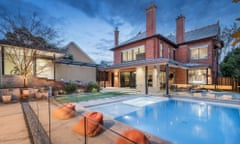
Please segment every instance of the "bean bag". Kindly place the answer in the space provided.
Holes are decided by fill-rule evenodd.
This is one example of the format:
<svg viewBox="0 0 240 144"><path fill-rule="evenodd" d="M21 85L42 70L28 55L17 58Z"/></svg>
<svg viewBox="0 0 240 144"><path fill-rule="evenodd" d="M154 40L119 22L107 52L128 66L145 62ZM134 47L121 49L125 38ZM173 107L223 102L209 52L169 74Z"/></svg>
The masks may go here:
<svg viewBox="0 0 240 144"><path fill-rule="evenodd" d="M65 105L66 107L75 111L75 105L71 103Z"/></svg>
<svg viewBox="0 0 240 144"><path fill-rule="evenodd" d="M91 137L95 136L101 132L103 123L103 117L102 113L98 112L90 112L85 115L86 121L86 134L87 136L91 136ZM84 116L73 126L72 131L76 133L81 135L85 135L85 129L84 120Z"/></svg>
<svg viewBox="0 0 240 144"><path fill-rule="evenodd" d="M146 136L141 131L133 129L129 129L131 130L124 131L121 135L125 137L127 138L125 138L124 138L120 136L116 139L115 144L132 144L134 142L137 144L150 144L150 142ZM128 141L131 140L133 142ZM125 139L128 138L129 140Z"/></svg>
<svg viewBox="0 0 240 144"><path fill-rule="evenodd" d="M61 106L52 111L52 116L57 119L65 120L75 117L76 113L75 109L75 105L71 104L67 104L62 106Z"/></svg>

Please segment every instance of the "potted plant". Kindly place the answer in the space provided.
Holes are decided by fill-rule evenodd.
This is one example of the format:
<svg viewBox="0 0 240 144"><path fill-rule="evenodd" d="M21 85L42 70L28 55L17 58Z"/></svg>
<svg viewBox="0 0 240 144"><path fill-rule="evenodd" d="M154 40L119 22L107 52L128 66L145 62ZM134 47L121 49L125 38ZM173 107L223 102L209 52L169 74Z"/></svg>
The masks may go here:
<svg viewBox="0 0 240 144"><path fill-rule="evenodd" d="M8 88L10 89L2 89L2 99L3 103L10 103L12 99L12 89Z"/></svg>
<svg viewBox="0 0 240 144"><path fill-rule="evenodd" d="M30 94L30 90L27 88L23 88L22 91L21 98L23 99L27 99L28 98Z"/></svg>
<svg viewBox="0 0 240 144"><path fill-rule="evenodd" d="M36 93L36 98L39 99L40 99L44 97L45 98L47 98L49 93L49 88L46 86L42 88Z"/></svg>

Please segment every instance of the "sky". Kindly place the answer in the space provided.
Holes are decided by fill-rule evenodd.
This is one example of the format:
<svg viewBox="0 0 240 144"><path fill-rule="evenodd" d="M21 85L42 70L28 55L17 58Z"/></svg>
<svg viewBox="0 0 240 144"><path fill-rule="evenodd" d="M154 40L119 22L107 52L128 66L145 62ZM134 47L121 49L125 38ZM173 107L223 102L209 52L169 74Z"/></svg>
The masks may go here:
<svg viewBox="0 0 240 144"><path fill-rule="evenodd" d="M163 35L175 34L176 26L176 18L181 14L185 16L185 31L191 30L211 24L217 23L219 21L221 27L229 26L235 22L235 18L240 17L240 3L232 3L232 0L0 0L0 12L11 13L31 13L35 12L39 14L43 21L57 30L60 38L63 41L61 46L64 46L73 41L98 64L101 60L108 61L113 61L113 53L109 49L114 47L114 30L117 26L119 30L119 39L120 43L134 36L139 32L145 32L146 20L145 8L153 3L157 6L157 32Z"/></svg>

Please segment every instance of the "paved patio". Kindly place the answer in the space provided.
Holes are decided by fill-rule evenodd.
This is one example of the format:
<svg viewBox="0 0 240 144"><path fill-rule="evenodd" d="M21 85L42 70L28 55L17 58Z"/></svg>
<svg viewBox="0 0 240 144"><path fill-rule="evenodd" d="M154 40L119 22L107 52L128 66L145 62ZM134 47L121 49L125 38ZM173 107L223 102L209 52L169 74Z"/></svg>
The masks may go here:
<svg viewBox="0 0 240 144"><path fill-rule="evenodd" d="M72 128L77 121L81 118L82 114L83 114L89 111L89 110L79 105L77 106L78 116L69 120L60 120L52 118L51 119L51 135L52 143L56 144L75 143L79 143L84 142L84 137L76 134L72 132ZM104 129L100 134L95 137L88 137L87 140L88 143L107 144L113 144L116 139L118 136L117 134L131 128L130 126L124 124L111 119L111 118L104 116ZM48 133L49 126L48 105L47 101L38 101L36 102L30 102L30 104L39 117L41 123L44 128L47 132ZM170 143L154 136L147 134L147 137L151 140L151 144L168 144ZM56 108L58 104L56 105L52 104L51 107L51 111ZM116 133L112 131L114 131L118 132Z"/></svg>
<svg viewBox="0 0 240 144"><path fill-rule="evenodd" d="M25 122L24 117L22 111L21 104L19 103L6 104L0 103L0 125L1 123L0 130L0 143L3 144L31 144L29 137L27 128Z"/></svg>

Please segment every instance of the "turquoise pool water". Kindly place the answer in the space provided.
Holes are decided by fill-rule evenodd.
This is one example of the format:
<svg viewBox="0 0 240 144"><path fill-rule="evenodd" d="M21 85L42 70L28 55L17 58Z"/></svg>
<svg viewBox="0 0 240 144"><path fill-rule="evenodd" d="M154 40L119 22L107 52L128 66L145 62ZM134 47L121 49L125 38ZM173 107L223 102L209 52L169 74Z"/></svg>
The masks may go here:
<svg viewBox="0 0 240 144"><path fill-rule="evenodd" d="M240 107L230 107L208 104L201 102L202 103L177 100L165 100L140 107L142 106L134 106L125 103L121 103L113 104L98 107L94 110L102 111L104 113L108 111L119 111L119 113L112 117L117 120L127 124L131 126L152 134L159 137L167 140L175 144L238 144L240 141ZM125 109L126 113L122 113ZM129 112L126 110L131 109ZM114 109L113 107L117 107Z"/></svg>

